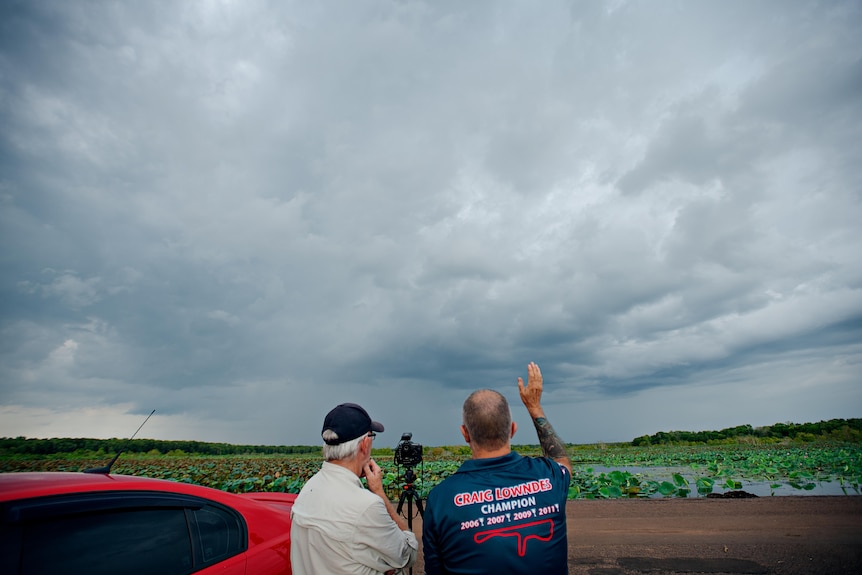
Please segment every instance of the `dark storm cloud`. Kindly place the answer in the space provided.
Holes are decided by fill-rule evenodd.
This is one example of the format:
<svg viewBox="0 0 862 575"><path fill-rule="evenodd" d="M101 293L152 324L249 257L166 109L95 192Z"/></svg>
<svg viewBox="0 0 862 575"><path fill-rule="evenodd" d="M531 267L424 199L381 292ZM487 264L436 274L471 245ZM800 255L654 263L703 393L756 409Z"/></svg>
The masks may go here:
<svg viewBox="0 0 862 575"><path fill-rule="evenodd" d="M0 21L0 240L4 246L0 282L0 406L8 435L119 435L118 427L156 407L154 435L258 443L315 443L320 416L336 401L358 401L393 429L412 428L424 443L456 443L460 404L472 388L503 389L517 409L516 379L532 359L546 372L548 410L567 441L622 440L663 429L858 416L860 339L859 193L862 176L855 144L862 135L860 7L847 2L545 3L540 9L507 2L436 3L373 1L325 5L203 1L184 3L6 3ZM744 388L752 399L745 407L733 398Z"/></svg>

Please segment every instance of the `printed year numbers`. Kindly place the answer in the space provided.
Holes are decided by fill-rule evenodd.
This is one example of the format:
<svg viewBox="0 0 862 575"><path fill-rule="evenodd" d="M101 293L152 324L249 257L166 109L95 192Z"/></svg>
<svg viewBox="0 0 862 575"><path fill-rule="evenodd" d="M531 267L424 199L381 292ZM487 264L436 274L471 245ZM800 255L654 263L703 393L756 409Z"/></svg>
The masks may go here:
<svg viewBox="0 0 862 575"><path fill-rule="evenodd" d="M544 507L538 509L538 514L540 516L559 512L560 508L560 504L555 504L550 506Z"/></svg>
<svg viewBox="0 0 862 575"><path fill-rule="evenodd" d="M461 522L461 530L471 529L480 527L484 525L484 519L485 518L481 517L473 520L465 521Z"/></svg>
<svg viewBox="0 0 862 575"><path fill-rule="evenodd" d="M536 510L531 508L530 510L515 512L513 515L513 521L517 521L522 519L531 518L536 515Z"/></svg>
<svg viewBox="0 0 862 575"><path fill-rule="evenodd" d="M510 520L511 516L508 513L504 515L495 516L487 518L487 525L494 525L504 523Z"/></svg>

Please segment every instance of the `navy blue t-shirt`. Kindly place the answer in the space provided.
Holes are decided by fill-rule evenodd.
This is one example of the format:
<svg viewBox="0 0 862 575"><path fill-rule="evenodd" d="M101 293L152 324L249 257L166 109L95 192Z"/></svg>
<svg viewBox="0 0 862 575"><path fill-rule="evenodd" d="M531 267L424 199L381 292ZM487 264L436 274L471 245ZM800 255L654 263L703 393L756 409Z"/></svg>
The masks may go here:
<svg viewBox="0 0 862 575"><path fill-rule="evenodd" d="M426 574L479 574L496 573L519 574L568 574L565 506L571 477L567 469L551 459L526 457L512 452L499 458L471 460L464 462L456 473L433 488L427 499L423 523L423 552Z"/></svg>

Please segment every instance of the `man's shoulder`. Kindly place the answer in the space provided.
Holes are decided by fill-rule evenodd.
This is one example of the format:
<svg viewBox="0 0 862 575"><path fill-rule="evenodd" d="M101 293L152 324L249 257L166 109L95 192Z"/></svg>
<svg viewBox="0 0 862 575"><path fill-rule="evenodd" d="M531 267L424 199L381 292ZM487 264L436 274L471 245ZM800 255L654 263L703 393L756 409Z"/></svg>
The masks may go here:
<svg viewBox="0 0 862 575"><path fill-rule="evenodd" d="M433 505L436 500L449 497L453 494L468 488L475 483L475 479L468 474L456 472L456 473L447 477L435 485L428 494L427 501L429 505Z"/></svg>
<svg viewBox="0 0 862 575"><path fill-rule="evenodd" d="M523 464L533 467L539 468L562 469L567 471L564 466L552 458L544 456L523 456L520 461Z"/></svg>
<svg viewBox="0 0 862 575"><path fill-rule="evenodd" d="M311 501L323 503L328 502L337 502L341 505L348 505L353 508L366 508L370 506L376 501L380 501L379 497L362 487L360 483L343 474L331 469L322 469L316 473L305 483L297 497L294 507Z"/></svg>
<svg viewBox="0 0 862 575"><path fill-rule="evenodd" d="M440 482L431 490L431 494L442 495L446 493L453 493L474 488L478 489L484 486L501 481L506 481L507 476L516 471L519 461L525 458L513 453L503 458L468 460L463 463L456 472Z"/></svg>
<svg viewBox="0 0 862 575"><path fill-rule="evenodd" d="M466 491L479 490L498 485L505 485L522 481L528 481L543 477L550 479L554 477L565 479L568 474L568 470L553 459L542 457L529 457L514 454L505 464L486 468L475 464L476 460L470 460L464 463L456 473L446 478L435 486L428 495L428 501Z"/></svg>

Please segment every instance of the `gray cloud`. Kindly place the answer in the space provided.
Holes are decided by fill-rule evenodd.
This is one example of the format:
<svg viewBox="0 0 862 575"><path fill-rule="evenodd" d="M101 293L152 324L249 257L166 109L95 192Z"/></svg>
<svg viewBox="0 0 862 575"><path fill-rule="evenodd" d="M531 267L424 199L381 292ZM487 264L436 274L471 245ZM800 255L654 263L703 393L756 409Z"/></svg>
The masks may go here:
<svg viewBox="0 0 862 575"><path fill-rule="evenodd" d="M0 19L0 296L0 435L121 435L155 407L151 436L251 443L317 443L320 418L334 403L357 400L387 425L392 443L408 428L427 444L458 443L459 404L477 386L504 389L521 424L520 441L533 441L514 386L530 360L544 368L547 411L566 441L619 441L664 429L696 429L859 416L860 319L862 315L859 140L862 135L860 7L848 2L546 3L539 9L508 2L436 3L377 1L322 6L278 3L6 3Z"/></svg>

